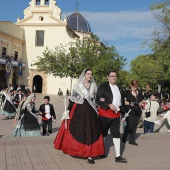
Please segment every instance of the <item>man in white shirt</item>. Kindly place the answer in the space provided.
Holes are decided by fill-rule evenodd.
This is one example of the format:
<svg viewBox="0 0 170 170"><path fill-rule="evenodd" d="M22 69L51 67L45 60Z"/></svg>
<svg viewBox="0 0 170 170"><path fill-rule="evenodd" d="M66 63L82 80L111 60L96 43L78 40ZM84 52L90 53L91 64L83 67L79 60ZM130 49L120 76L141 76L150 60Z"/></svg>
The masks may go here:
<svg viewBox="0 0 170 170"><path fill-rule="evenodd" d="M104 83L100 85L96 95L96 102L99 107L99 118L101 125L103 135L104 139L107 135L108 133L109 128L112 136L116 154L115 162L123 163L127 163L127 160L120 155L120 114L123 122L124 120L125 113L124 110L124 92L122 88L118 85L116 83L117 79L117 75L116 71L109 71L107 75L108 81L107 83Z"/></svg>

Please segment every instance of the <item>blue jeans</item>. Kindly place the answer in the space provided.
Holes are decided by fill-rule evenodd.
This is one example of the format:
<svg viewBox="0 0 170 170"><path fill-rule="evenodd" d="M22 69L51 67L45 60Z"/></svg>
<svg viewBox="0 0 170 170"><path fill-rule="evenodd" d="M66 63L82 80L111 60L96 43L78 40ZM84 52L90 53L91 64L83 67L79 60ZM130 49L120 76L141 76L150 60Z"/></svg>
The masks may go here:
<svg viewBox="0 0 170 170"><path fill-rule="evenodd" d="M144 133L153 133L154 131L154 122L151 122L144 120Z"/></svg>

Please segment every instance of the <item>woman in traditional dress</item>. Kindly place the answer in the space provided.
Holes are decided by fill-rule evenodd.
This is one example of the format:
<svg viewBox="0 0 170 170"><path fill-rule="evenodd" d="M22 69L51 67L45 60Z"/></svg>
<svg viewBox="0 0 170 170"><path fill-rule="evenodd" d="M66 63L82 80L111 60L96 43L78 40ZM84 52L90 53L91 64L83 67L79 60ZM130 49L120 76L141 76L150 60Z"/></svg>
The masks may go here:
<svg viewBox="0 0 170 170"><path fill-rule="evenodd" d="M2 105L2 109L1 114L5 115L7 119L13 118L14 117L16 113L16 109L13 103L13 99L12 92L14 91L10 90L9 91L8 93L8 89L6 86L4 92L2 96L2 100L3 104Z"/></svg>
<svg viewBox="0 0 170 170"><path fill-rule="evenodd" d="M13 136L17 137L34 136L41 136L40 130L40 126L38 122L38 110L36 110L35 106L35 102L34 102L36 97L35 97L34 93L33 93L29 95L24 103L23 102L22 109L20 111L20 116L18 120L18 122L14 128L13 132Z"/></svg>
<svg viewBox="0 0 170 170"><path fill-rule="evenodd" d="M3 90L1 90L0 93L0 116L2 113L2 100Z"/></svg>
<svg viewBox="0 0 170 170"><path fill-rule="evenodd" d="M93 158L99 156L104 155L105 151L104 150L104 144L99 121L98 117L98 113L95 105L93 101L94 101L95 95L97 91L97 87L94 79L92 73L92 69L85 69L80 76L78 80L73 89L73 93L69 101L69 105L67 109L64 113L62 119L63 121L54 142L54 148L61 150L65 153L73 156L84 157L88 158L88 163L93 164L95 163Z"/></svg>

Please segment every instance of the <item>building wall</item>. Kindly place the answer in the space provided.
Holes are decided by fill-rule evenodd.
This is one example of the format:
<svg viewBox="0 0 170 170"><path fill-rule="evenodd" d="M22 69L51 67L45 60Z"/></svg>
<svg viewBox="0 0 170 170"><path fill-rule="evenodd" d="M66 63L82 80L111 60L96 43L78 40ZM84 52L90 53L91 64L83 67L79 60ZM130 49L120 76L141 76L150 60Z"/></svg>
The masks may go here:
<svg viewBox="0 0 170 170"><path fill-rule="evenodd" d="M43 79L43 84L42 93L53 94L57 94L59 87L63 92L65 94L68 88L69 92L70 90L70 78L63 78L55 77L51 75L47 75L43 73L38 72L36 66L33 66L34 63L38 61L36 56L42 56L43 51L48 47L48 49L56 50L55 49L55 47L60 45L60 44L64 45L74 41L78 38L78 35L77 35L67 27L67 23L64 21L60 20L60 17L61 11L56 5L55 7L55 2L54 0L50 0L50 4L46 6L42 5L36 6L35 4L35 0L32 0L29 7L24 10L24 15L25 13L24 19L20 20L17 21L16 25L23 29L24 29L25 43L25 47L23 47L24 51L23 60L26 64L23 74L23 82L29 86L31 89L33 86L33 80L34 76L39 75L44 78ZM35 45L36 35L36 31L39 30L43 30L44 32L44 45L43 47L37 46ZM74 80L72 83L74 84Z"/></svg>
<svg viewBox="0 0 170 170"><path fill-rule="evenodd" d="M1 20L0 25L0 58L2 58L2 50L4 46L6 49L6 55L14 58L15 56L15 51L19 52L18 53L18 59L21 59L22 61L23 55L23 45L25 40L24 39L24 30L21 28L20 28L14 24L10 22L2 22ZM12 83L13 78L17 79L14 81L17 83L21 83L22 79L22 77L18 76L18 70L17 66L12 66L10 75L6 77L6 83L8 84L12 84ZM2 64L1 62L1 69L5 70L5 64ZM17 62L16 60L15 62Z"/></svg>
<svg viewBox="0 0 170 170"><path fill-rule="evenodd" d="M48 75L42 72L38 72L37 68L33 65L37 60L37 56L42 56L43 51L47 48L54 50L56 46L60 45L60 44L64 45L70 42L75 42L78 38L82 38L86 33L76 33L69 29L67 25L66 19L62 20L60 19L61 13L61 9L56 6L56 0L50 0L50 5L44 5L44 0L41 0L41 5L35 5L36 0L31 0L28 7L24 11L24 18L22 19L18 18L15 25L9 22L5 23L6 24L2 23L2 28L0 24L0 51L2 46L7 46L9 55L12 55L17 48L19 56L25 64L25 68L23 69L23 73L22 77L18 78L18 83L26 85L32 89L33 85L33 81L34 77L38 75L42 77L43 82L42 87L42 93L49 94L58 94L59 87L65 95L68 88L69 92L74 85L76 81L75 79L71 81L70 77L66 78L55 77L51 75ZM44 47L37 47L35 44L36 34L36 30L44 30ZM5 38L3 34L6 34ZM91 34L86 34L89 36Z"/></svg>

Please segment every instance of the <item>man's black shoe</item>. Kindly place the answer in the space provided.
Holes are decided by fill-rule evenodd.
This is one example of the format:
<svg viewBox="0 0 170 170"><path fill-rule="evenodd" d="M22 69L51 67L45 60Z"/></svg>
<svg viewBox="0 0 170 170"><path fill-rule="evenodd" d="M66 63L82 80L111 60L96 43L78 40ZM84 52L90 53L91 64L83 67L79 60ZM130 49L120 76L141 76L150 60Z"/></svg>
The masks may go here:
<svg viewBox="0 0 170 170"><path fill-rule="evenodd" d="M117 157L115 158L115 162L122 163L127 163L127 162L126 158L122 158L122 156Z"/></svg>
<svg viewBox="0 0 170 170"><path fill-rule="evenodd" d="M46 135L49 136L50 136L50 133L48 131Z"/></svg>
<svg viewBox="0 0 170 170"><path fill-rule="evenodd" d="M134 141L129 141L129 145L130 144L137 146L139 145Z"/></svg>
<svg viewBox="0 0 170 170"><path fill-rule="evenodd" d="M46 136L46 134L41 134L41 136Z"/></svg>
<svg viewBox="0 0 170 170"><path fill-rule="evenodd" d="M139 125L138 128L142 128L143 126L144 125Z"/></svg>
<svg viewBox="0 0 170 170"><path fill-rule="evenodd" d="M92 164L96 164L95 163L94 159L90 158L88 158L88 163Z"/></svg>

